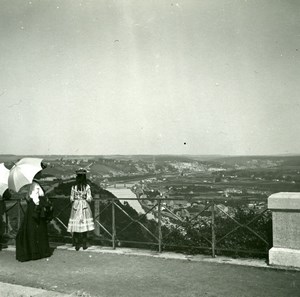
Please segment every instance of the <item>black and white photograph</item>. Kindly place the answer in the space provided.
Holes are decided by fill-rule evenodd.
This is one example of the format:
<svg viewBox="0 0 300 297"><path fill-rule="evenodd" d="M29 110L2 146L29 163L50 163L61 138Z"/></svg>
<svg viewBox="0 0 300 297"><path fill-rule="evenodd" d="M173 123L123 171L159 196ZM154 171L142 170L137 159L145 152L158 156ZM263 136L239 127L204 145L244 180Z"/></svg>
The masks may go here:
<svg viewBox="0 0 300 297"><path fill-rule="evenodd" d="M300 290L300 1L296 0L0 0L0 297L297 297Z"/></svg>

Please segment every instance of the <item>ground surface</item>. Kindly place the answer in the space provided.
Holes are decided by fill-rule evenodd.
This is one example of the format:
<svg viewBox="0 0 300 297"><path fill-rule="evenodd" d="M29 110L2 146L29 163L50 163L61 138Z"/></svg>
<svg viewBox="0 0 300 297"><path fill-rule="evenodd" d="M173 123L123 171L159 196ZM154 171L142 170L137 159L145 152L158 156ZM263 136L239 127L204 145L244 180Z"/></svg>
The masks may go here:
<svg viewBox="0 0 300 297"><path fill-rule="evenodd" d="M0 282L14 284L60 292L77 296L124 296L128 297L169 296L213 296L232 297L236 296L251 297L255 296L286 297L299 296L300 288L300 272L270 269L218 263L198 262L174 259L164 259L152 257L124 255L109 253L97 253L90 251L80 252L57 249L49 260L45 259L22 263L16 261L14 251L4 250L0 253Z"/></svg>

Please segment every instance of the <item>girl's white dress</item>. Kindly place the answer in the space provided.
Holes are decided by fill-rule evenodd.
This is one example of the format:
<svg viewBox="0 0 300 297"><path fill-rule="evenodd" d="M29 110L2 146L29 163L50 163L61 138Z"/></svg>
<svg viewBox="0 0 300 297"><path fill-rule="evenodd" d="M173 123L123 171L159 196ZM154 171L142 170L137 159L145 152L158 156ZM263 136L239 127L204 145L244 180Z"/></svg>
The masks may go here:
<svg viewBox="0 0 300 297"><path fill-rule="evenodd" d="M76 232L80 233L90 231L95 229L94 224L92 213L91 209L89 204L92 200L91 190L89 185L87 185L81 190L77 189L77 185L72 186L70 199L72 203L72 208L67 231L72 233Z"/></svg>

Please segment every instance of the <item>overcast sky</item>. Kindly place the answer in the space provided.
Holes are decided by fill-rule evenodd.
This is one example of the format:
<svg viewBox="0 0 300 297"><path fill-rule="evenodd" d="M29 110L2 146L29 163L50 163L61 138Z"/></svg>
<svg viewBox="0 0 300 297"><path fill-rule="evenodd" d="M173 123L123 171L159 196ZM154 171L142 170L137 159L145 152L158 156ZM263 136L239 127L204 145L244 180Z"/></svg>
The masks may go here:
<svg viewBox="0 0 300 297"><path fill-rule="evenodd" d="M130 1L114 1L110 0L80 1L24 1L0 0L0 94L1 106L0 129L0 153L19 154L225 154L236 155L300 153L300 1L296 0L238 0Z"/></svg>

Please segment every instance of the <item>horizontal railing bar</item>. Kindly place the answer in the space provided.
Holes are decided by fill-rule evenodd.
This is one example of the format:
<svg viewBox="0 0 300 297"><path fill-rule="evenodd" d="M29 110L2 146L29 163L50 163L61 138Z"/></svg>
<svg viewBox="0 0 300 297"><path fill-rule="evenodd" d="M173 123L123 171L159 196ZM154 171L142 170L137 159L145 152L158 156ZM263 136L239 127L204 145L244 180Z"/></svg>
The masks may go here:
<svg viewBox="0 0 300 297"><path fill-rule="evenodd" d="M122 240L118 239L115 241L122 243L130 243L139 244L154 245L158 245L158 243L156 242L148 242L138 241L134 241Z"/></svg>
<svg viewBox="0 0 300 297"><path fill-rule="evenodd" d="M252 201L267 202L267 198L263 198L259 199L254 197L248 196L234 197L224 198L226 197L213 196L215 197L207 196L194 196L187 199L186 196L178 197L159 197L151 198L153 197L143 198L137 198L139 197L134 198L130 197L126 198L127 197L117 198L118 197L93 198L94 201L102 201L123 200L139 200L144 201L142 200L159 201L178 201L182 200L190 202L203 201L226 201L228 204L236 202L245 202ZM69 196L58 197L56 196L50 196L49 198L50 200L55 199L70 199ZM5 202L12 201L25 201L24 199L20 199L12 198L8 200Z"/></svg>
<svg viewBox="0 0 300 297"><path fill-rule="evenodd" d="M181 245L167 244L163 244L164 247L177 247L184 248L188 248L203 249L201 250L205 249L210 250L212 249L211 246L206 246L208 247L202 246L197 246L185 245Z"/></svg>
<svg viewBox="0 0 300 297"><path fill-rule="evenodd" d="M250 250L236 249L220 248L215 248L216 250L221 251L235 252L244 253L259 254L264 255L268 254L267 252L263 252L259 250Z"/></svg>

